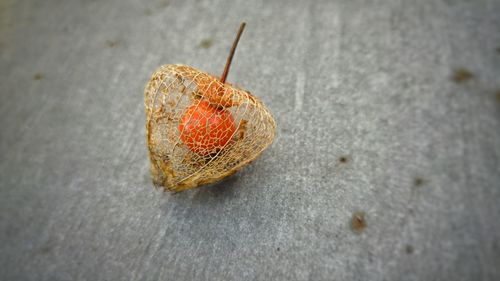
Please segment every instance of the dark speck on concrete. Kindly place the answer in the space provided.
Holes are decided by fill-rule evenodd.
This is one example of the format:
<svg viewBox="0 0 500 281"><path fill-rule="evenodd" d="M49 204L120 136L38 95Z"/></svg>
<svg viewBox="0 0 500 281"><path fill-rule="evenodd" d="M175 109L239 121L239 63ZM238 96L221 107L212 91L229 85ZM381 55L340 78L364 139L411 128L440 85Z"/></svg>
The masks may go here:
<svg viewBox="0 0 500 281"><path fill-rule="evenodd" d="M41 73L36 73L33 77L34 80L40 80L44 78L43 74Z"/></svg>
<svg viewBox="0 0 500 281"><path fill-rule="evenodd" d="M452 80L456 83L462 83L466 82L474 77L473 73L472 73L468 70L464 68L460 68L455 70L453 75Z"/></svg>
<svg viewBox="0 0 500 281"><path fill-rule="evenodd" d="M421 177L416 177L414 180L414 185L415 187L419 187L423 185L425 183L424 179L420 178Z"/></svg>
<svg viewBox="0 0 500 281"><path fill-rule="evenodd" d="M499 53L500 55L500 47L497 47L496 51L498 55Z"/></svg>
<svg viewBox="0 0 500 281"><path fill-rule="evenodd" d="M52 246L49 244L45 244L45 245L39 248L39 253L43 255L45 255L49 253L52 249Z"/></svg>
<svg viewBox="0 0 500 281"><path fill-rule="evenodd" d="M359 233L363 232L363 231L366 227L365 212L361 211L354 212L351 220L351 227L354 232Z"/></svg>
<svg viewBox="0 0 500 281"><path fill-rule="evenodd" d="M413 246L408 244L407 246L406 244L405 251L407 254L411 254L415 251L414 250Z"/></svg>
<svg viewBox="0 0 500 281"><path fill-rule="evenodd" d="M277 251L280 251L280 248L278 246Z"/></svg>
<svg viewBox="0 0 500 281"><path fill-rule="evenodd" d="M341 156L339 159L339 163L344 164L348 162L349 160L347 156Z"/></svg>
<svg viewBox="0 0 500 281"><path fill-rule="evenodd" d="M118 42L114 40L107 40L106 42L106 46L110 48L113 48L117 46L118 44Z"/></svg>
<svg viewBox="0 0 500 281"><path fill-rule="evenodd" d="M207 39L204 39L200 42L199 47L206 49L210 48L213 44L213 39L209 38L205 38Z"/></svg>

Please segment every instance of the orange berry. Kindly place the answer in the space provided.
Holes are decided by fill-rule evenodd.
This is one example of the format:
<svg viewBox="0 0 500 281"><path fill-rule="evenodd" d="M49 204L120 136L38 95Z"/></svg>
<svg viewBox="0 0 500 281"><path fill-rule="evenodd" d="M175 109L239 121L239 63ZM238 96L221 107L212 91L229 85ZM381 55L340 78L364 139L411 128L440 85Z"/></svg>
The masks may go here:
<svg viewBox="0 0 500 281"><path fill-rule="evenodd" d="M180 121L179 127L180 137L190 150L200 155L205 156L215 153L226 146L236 131L235 121L231 113L227 110L218 108L210 105L209 101L205 100L201 100L192 104L185 112Z"/></svg>

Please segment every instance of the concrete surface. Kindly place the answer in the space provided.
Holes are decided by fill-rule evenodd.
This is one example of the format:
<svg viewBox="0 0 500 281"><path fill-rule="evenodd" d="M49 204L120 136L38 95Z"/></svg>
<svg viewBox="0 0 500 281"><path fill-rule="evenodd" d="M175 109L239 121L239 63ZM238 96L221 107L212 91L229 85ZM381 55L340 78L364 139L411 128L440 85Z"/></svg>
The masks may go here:
<svg viewBox="0 0 500 281"><path fill-rule="evenodd" d="M500 280L500 1L219 1L5 1L0 1L0 280ZM275 143L255 162L235 176L215 186L173 195L154 189L150 181L144 128L143 87L155 68L165 63L184 63L219 75L235 33L241 20L248 21L228 80L243 86L262 98L276 116L279 129ZM351 220L354 212L364 212L365 218L352 230Z"/></svg>

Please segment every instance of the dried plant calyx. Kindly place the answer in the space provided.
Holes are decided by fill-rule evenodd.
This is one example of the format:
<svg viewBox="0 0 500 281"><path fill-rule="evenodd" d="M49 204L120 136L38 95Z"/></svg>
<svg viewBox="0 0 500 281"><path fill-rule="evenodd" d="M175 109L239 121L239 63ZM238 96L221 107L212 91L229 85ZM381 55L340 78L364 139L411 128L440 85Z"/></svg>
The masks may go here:
<svg viewBox="0 0 500 281"><path fill-rule="evenodd" d="M245 27L245 23L242 23L233 44L220 79L211 75L185 65L164 65L154 73L145 89L145 102L147 117L146 129L153 181L157 185L163 186L170 191L181 191L217 181L232 174L253 160L267 147L272 143L275 135L275 121L267 108L248 92L225 82L227 77L237 44Z"/></svg>
<svg viewBox="0 0 500 281"><path fill-rule="evenodd" d="M228 83L221 83L216 77L185 65L164 65L154 73L145 89L145 96L147 140L149 149L153 182L157 185L163 186L170 191L181 191L218 181L234 173L257 157L274 140L276 124L270 112L260 100L246 91Z"/></svg>

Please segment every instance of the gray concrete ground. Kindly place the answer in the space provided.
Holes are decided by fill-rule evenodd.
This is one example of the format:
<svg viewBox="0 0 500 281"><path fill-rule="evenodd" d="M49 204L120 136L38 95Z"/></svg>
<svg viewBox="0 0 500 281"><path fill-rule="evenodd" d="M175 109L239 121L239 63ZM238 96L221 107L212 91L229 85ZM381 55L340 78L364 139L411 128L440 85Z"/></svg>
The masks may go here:
<svg viewBox="0 0 500 281"><path fill-rule="evenodd" d="M473 1L243 1L0 1L0 280L500 280L500 1ZM243 86L261 98L275 114L279 130L275 143L253 164L220 184L174 195L155 190L150 181L144 127L143 88L150 75L160 64L184 63L219 75L236 30L241 20L248 22L228 80ZM353 213L360 216L352 225Z"/></svg>

